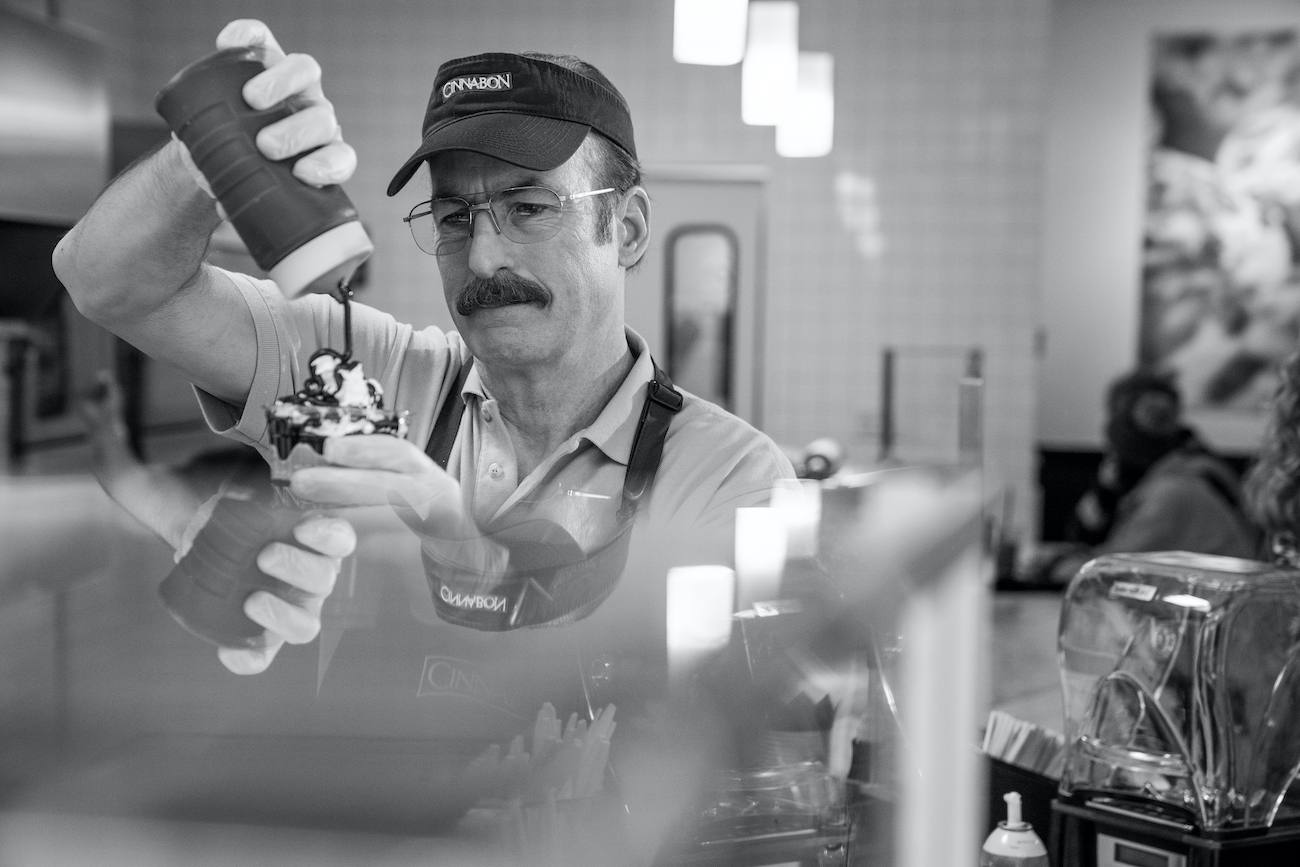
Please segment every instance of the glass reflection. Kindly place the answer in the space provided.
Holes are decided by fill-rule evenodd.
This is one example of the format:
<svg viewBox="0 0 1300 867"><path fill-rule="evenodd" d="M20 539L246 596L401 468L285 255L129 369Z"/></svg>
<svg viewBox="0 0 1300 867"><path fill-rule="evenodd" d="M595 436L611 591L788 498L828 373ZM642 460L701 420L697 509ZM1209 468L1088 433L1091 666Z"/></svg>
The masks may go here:
<svg viewBox="0 0 1300 867"><path fill-rule="evenodd" d="M726 640L674 682L668 676L664 574L694 540L681 529L633 522L622 578L587 616L548 627L491 632L449 624L436 607L421 541L391 505L347 509L359 539L321 610L321 635L312 643L284 648L265 674L236 678L214 663L210 647L180 628L157 600L158 582L195 546L220 506L253 502L269 484L269 470L252 449L225 449L173 467L140 463L128 449L115 382L109 380L83 411L94 423L98 479L121 506L108 502L90 477L9 478L3 486L6 676L4 791L21 810L76 808L129 821L127 834L149 835L144 821L219 823L225 826L395 833L494 863L625 863L629 852L674 864L720 850L738 858L757 852L836 865L868 852L887 857L898 716L893 698L897 646L889 610L860 568L861 492L829 496L817 546L788 557L773 599L749 600ZM537 497L537 513L582 535L610 505L555 489ZM270 528L253 523L245 531L264 539Z"/></svg>

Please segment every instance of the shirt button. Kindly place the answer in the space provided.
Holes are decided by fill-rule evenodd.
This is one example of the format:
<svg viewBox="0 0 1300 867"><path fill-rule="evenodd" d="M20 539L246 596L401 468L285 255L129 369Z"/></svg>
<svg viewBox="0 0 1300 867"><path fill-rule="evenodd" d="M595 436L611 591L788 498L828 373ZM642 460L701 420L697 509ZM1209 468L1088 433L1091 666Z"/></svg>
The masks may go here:
<svg viewBox="0 0 1300 867"><path fill-rule="evenodd" d="M489 468L489 473L492 478L497 478L501 477L504 471L499 463L492 463Z"/></svg>
<svg viewBox="0 0 1300 867"><path fill-rule="evenodd" d="M485 422L491 422L493 417L491 411L485 407L482 411L482 417Z"/></svg>

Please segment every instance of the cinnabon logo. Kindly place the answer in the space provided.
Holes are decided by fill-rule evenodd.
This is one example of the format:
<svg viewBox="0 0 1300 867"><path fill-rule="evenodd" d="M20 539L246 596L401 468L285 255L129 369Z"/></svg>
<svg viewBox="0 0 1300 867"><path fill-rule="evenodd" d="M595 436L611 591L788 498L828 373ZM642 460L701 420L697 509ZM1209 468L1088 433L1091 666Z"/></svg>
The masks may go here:
<svg viewBox="0 0 1300 867"><path fill-rule="evenodd" d="M439 699L451 696L476 700L488 706L503 710L508 710L507 702L498 685L490 681L475 664L469 661L452 657L430 655L425 657L417 696Z"/></svg>
<svg viewBox="0 0 1300 867"><path fill-rule="evenodd" d="M444 101L464 91L501 91L510 90L512 86L512 77L510 73L498 73L481 75L461 76L452 79L444 84L441 91Z"/></svg>
<svg viewBox="0 0 1300 867"><path fill-rule="evenodd" d="M445 585L441 585L439 593L440 598L446 603L454 607L465 609L484 610L496 612L505 612L507 603L507 598L503 596L460 593L455 592Z"/></svg>

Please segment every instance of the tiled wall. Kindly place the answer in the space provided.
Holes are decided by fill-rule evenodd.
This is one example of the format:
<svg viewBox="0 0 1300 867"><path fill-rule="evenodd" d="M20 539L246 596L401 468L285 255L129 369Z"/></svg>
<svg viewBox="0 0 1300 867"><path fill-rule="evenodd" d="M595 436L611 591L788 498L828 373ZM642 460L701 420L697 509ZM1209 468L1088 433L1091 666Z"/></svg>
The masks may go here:
<svg viewBox="0 0 1300 867"><path fill-rule="evenodd" d="M371 228L377 245L370 301L416 323L447 323L434 264L415 249L398 221L419 194L412 188L393 202L382 195L391 172L413 149L433 70L444 59L485 50L539 50L580 54L619 84L633 108L641 157L648 163L725 162L770 165L766 427L779 441L798 445L823 434L841 438L859 463L875 457L881 346L982 347L987 362L986 460L995 477L1016 486L1023 526L1031 527L1035 385L1033 349L1050 0L801 0L801 47L834 52L837 108L835 153L823 159L791 160L775 157L771 129L746 127L739 120L739 69L678 66L671 61L672 0L366 0L203 0L61 0L65 19L101 31L115 53L111 82L118 115L149 115L152 94L176 69L207 51L225 20L258 16L269 22L286 48L315 54L325 71L325 86L361 164L348 189ZM836 216L831 189L839 172L853 172L875 180L885 247L874 262L862 258ZM956 420L940 400L933 409L942 437L955 444Z"/></svg>

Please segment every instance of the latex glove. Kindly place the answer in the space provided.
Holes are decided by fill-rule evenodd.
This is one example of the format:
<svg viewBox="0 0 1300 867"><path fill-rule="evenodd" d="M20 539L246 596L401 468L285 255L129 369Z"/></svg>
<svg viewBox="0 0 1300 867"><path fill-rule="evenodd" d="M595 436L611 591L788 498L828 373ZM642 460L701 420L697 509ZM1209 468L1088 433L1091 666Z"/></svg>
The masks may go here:
<svg viewBox="0 0 1300 867"><path fill-rule="evenodd" d="M229 23L218 36L216 42L218 48L263 46L267 70L251 78L243 88L244 99L253 109L265 110L296 94L308 105L290 116L261 129L256 138L257 147L268 159L277 160L312 151L294 163L293 174L303 182L316 186L341 183L351 177L356 167L356 152L344 141L332 104L324 95L321 86L321 69L315 58L305 54L285 54L266 24L255 19L241 19Z"/></svg>
<svg viewBox="0 0 1300 867"><path fill-rule="evenodd" d="M345 182L356 170L356 153L344 140L331 103L324 95L321 86L321 69L315 59L305 53L286 54L264 22L252 19L241 19L229 23L216 38L217 49L257 46L264 48L267 70L251 78L243 87L244 100L254 109L265 110L296 94L307 105L288 117L262 128L255 139L259 151L269 159L279 160L305 153L293 166L294 177L316 187ZM187 150L177 141L182 161L200 188L213 197L210 185L195 165Z"/></svg>
<svg viewBox="0 0 1300 867"><path fill-rule="evenodd" d="M472 518L465 512L459 484L412 442L392 436L379 434L337 437L325 440L323 456L331 465L306 468L296 471L291 478L291 491L303 500L342 506L389 505L420 538L425 551L440 562L489 578L502 574L508 557L503 547L483 537Z"/></svg>
<svg viewBox="0 0 1300 867"><path fill-rule="evenodd" d="M294 527L293 536L300 545L278 542L269 543L258 555L257 564L262 571L291 585L298 591L291 600L263 591L253 592L244 603L244 614L266 629L266 644L257 648L218 648L218 658L225 667L237 674L258 674L267 668L285 643L300 644L312 641L320 631L320 612L324 600L332 590L341 566L341 560L356 548L356 535L352 525L344 519L317 515L306 519Z"/></svg>

